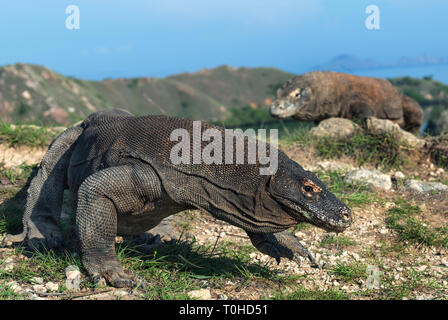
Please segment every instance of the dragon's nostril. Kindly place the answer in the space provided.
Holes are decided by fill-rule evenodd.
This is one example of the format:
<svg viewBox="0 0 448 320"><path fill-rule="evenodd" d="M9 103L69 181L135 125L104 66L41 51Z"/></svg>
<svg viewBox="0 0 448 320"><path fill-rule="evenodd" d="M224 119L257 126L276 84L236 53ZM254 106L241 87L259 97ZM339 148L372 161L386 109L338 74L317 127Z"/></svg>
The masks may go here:
<svg viewBox="0 0 448 320"><path fill-rule="evenodd" d="M344 211L342 215L344 220L347 221L349 221L351 218L351 216L349 212L348 211Z"/></svg>

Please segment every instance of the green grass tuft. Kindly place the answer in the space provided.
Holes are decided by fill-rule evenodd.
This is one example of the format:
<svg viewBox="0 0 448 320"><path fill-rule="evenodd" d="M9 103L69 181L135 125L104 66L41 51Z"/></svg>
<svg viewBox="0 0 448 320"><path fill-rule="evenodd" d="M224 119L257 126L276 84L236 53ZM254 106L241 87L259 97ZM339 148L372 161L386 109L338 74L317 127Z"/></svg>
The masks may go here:
<svg viewBox="0 0 448 320"><path fill-rule="evenodd" d="M381 134L376 134L357 132L345 141L337 141L329 137L325 137L317 139L316 147L317 151L317 155L325 159L330 159L339 158L343 156L347 156L353 158L360 167L367 163L372 163L383 167L389 169L402 167L406 162L406 156L397 140L392 135L387 133Z"/></svg>
<svg viewBox="0 0 448 320"><path fill-rule="evenodd" d="M411 243L419 245L442 247L448 248L448 226L433 228L424 223L424 222L420 216L421 210L418 206L412 205L401 199L397 199L395 207L388 209L389 216L386 220L386 226L395 231L398 237L399 241Z"/></svg>
<svg viewBox="0 0 448 320"><path fill-rule="evenodd" d="M269 299L276 300L345 300L349 299L349 295L343 291L334 289L324 290L312 289L308 289L301 287L293 292L287 293L281 291L273 294Z"/></svg>
<svg viewBox="0 0 448 320"><path fill-rule="evenodd" d="M349 282L367 278L366 270L367 266L358 262L353 262L349 264L347 263L339 263L335 266L330 269L329 273L334 275L341 280Z"/></svg>
<svg viewBox="0 0 448 320"><path fill-rule="evenodd" d="M25 126L12 126L12 125L2 121L0 121L0 143L5 143L12 147L23 145L34 147L42 147L46 146L56 137L58 133L48 129L44 127Z"/></svg>

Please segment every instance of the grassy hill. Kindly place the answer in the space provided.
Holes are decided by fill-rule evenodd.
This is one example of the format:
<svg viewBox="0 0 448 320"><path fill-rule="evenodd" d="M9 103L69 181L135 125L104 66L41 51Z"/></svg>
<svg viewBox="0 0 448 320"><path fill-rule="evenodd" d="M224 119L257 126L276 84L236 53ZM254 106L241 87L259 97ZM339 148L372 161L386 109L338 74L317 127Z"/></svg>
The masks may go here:
<svg viewBox="0 0 448 320"><path fill-rule="evenodd" d="M213 121L223 121L231 114L231 108L247 105L254 107L268 105L275 94L276 88L295 75L271 68L234 68L226 66L204 70L191 74L186 73L160 79L148 78L120 79L108 79L101 81L87 81L61 75L41 66L26 64L16 64L0 68L0 116L9 122L48 124L68 124L84 118L91 112L112 108L125 108L136 114L164 114Z"/></svg>
<svg viewBox="0 0 448 320"><path fill-rule="evenodd" d="M272 68L234 68L227 66L201 70L195 73L183 73L164 78L107 79L100 81L87 81L61 75L41 66L26 64L16 64L0 67L0 117L8 122L19 123L32 123L41 125L68 124L81 120L94 111L113 108L124 108L138 115L147 114L163 114L207 121L228 126L278 128L285 130L293 129L299 124L293 120L281 121L273 119L269 116L267 107L274 98L277 88L296 75ZM401 92L417 100L425 110L426 132L435 136L448 129L448 86L427 77L420 79L407 77L389 79Z"/></svg>

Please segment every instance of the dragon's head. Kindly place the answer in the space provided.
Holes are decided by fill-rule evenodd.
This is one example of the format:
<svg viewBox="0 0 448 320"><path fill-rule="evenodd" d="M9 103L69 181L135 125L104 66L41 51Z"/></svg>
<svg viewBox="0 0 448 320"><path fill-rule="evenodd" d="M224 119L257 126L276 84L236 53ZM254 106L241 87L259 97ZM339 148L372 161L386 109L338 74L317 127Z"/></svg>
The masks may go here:
<svg viewBox="0 0 448 320"><path fill-rule="evenodd" d="M288 160L280 164L276 173L271 178L269 185L269 192L274 199L283 206L286 212L290 215L298 222L306 222L329 231L341 232L351 225L352 219L351 210L333 194L327 189L323 182L318 179L312 172L304 170L302 167L292 160Z"/></svg>
<svg viewBox="0 0 448 320"><path fill-rule="evenodd" d="M277 90L277 99L272 104L269 112L272 117L282 119L294 116L299 116L303 120L315 120L313 116L313 110L308 110L309 108L313 108L312 99L312 89L308 82L302 77L297 77L286 82L282 87Z"/></svg>

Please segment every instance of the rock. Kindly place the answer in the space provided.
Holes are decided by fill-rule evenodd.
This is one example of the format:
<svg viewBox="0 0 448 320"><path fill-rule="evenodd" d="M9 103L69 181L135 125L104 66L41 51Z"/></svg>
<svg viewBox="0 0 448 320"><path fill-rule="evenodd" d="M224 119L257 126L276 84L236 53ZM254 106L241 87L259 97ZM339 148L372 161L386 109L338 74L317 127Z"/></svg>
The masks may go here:
<svg viewBox="0 0 448 320"><path fill-rule="evenodd" d="M320 122L319 125L311 129L311 134L317 137L329 137L338 140L343 140L354 134L360 127L349 119L339 118L329 118Z"/></svg>
<svg viewBox="0 0 448 320"><path fill-rule="evenodd" d="M26 90L22 92L22 97L28 100L32 98L31 97L30 93Z"/></svg>
<svg viewBox="0 0 448 320"><path fill-rule="evenodd" d="M391 190L392 188L392 181L390 176L383 173L377 170L357 169L348 172L343 179L345 183L350 184L364 184L372 188L376 189Z"/></svg>
<svg viewBox="0 0 448 320"><path fill-rule="evenodd" d="M191 298L195 298L201 300L208 300L212 299L210 291L208 288L204 288L204 289L195 290L188 292L188 294Z"/></svg>
<svg viewBox="0 0 448 320"><path fill-rule="evenodd" d="M45 284L45 287L49 290L47 291L54 292L58 291L59 287L59 285L55 283L51 282L49 282Z"/></svg>
<svg viewBox="0 0 448 320"><path fill-rule="evenodd" d="M346 171L353 170L354 168L351 164L344 162L336 160L328 161L329 160L325 160L323 161L319 161L316 163L304 163L304 167L306 170L313 171L323 170L328 171Z"/></svg>
<svg viewBox="0 0 448 320"><path fill-rule="evenodd" d="M37 284L43 284L44 281L43 278L39 277L33 277L31 280L32 283Z"/></svg>
<svg viewBox="0 0 448 320"><path fill-rule="evenodd" d="M405 175L400 171L398 171L394 173L393 177L397 180L401 180L405 179Z"/></svg>
<svg viewBox="0 0 448 320"><path fill-rule="evenodd" d="M65 271L66 273L66 288L69 290L79 290L80 288L81 278L81 274L78 267L73 265L67 267Z"/></svg>
<svg viewBox="0 0 448 320"><path fill-rule="evenodd" d="M404 187L406 190L415 192L420 193L432 193L447 192L448 190L448 186L444 184L437 182L428 182L416 180L410 179L412 180L406 180L404 183Z"/></svg>
<svg viewBox="0 0 448 320"><path fill-rule="evenodd" d="M114 292L113 295L120 298L125 296L128 295L128 292L124 290L118 290Z"/></svg>
<svg viewBox="0 0 448 320"><path fill-rule="evenodd" d="M43 285L39 284L35 284L34 286L33 284L33 288L34 292L41 293L45 293L47 292L47 288Z"/></svg>
<svg viewBox="0 0 448 320"><path fill-rule="evenodd" d="M228 299L227 295L223 294L219 294L217 298L217 300L228 300Z"/></svg>
<svg viewBox="0 0 448 320"><path fill-rule="evenodd" d="M7 272L13 270L15 266L15 260L13 256L6 258L3 262L1 266L0 265L1 269L2 269Z"/></svg>
<svg viewBox="0 0 448 320"><path fill-rule="evenodd" d="M22 293L24 291L22 287L15 281L11 281L6 284L7 287L15 293Z"/></svg>
<svg viewBox="0 0 448 320"><path fill-rule="evenodd" d="M372 134L381 134L388 133L392 135L398 139L401 144L406 145L411 147L420 148L426 144L425 140L417 137L411 133L407 131L400 128L398 124L395 123L390 120L380 119L373 117L368 117L366 123L366 127L368 132Z"/></svg>

